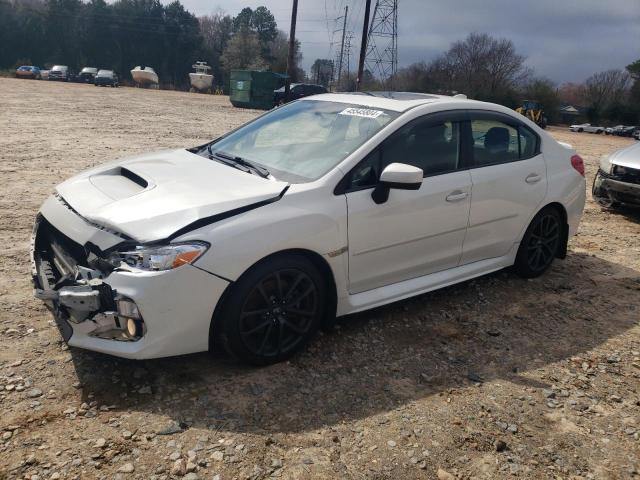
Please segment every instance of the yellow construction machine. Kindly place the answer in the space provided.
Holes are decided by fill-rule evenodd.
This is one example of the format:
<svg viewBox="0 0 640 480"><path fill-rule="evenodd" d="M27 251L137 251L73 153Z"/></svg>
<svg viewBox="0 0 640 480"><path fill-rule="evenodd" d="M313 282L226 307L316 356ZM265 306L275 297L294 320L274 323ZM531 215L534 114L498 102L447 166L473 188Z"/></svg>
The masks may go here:
<svg viewBox="0 0 640 480"><path fill-rule="evenodd" d="M546 128L547 124L547 120L545 116L543 106L539 103L534 101L526 100L522 102L522 106L518 107L515 111L523 115L528 118L542 128Z"/></svg>

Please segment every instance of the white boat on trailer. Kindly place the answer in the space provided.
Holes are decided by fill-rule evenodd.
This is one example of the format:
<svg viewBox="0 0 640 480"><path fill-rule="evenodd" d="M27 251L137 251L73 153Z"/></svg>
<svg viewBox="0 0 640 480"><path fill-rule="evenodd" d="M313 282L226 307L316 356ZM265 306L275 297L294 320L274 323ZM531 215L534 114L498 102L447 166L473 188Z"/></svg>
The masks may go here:
<svg viewBox="0 0 640 480"><path fill-rule="evenodd" d="M133 79L137 86L142 87L158 88L159 81L158 76L152 67L144 66L145 67L137 66L131 70L131 75Z"/></svg>
<svg viewBox="0 0 640 480"><path fill-rule="evenodd" d="M212 93L213 78L214 78L212 74L208 73L212 68L205 62L197 61L192 67L196 71L189 74L190 83L191 85L190 92L200 91L203 92Z"/></svg>

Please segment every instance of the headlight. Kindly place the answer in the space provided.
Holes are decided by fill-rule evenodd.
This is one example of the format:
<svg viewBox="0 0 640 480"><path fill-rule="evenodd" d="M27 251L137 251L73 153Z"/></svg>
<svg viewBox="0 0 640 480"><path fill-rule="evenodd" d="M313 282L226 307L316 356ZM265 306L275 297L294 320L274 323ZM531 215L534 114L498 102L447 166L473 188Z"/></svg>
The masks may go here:
<svg viewBox="0 0 640 480"><path fill-rule="evenodd" d="M116 253L117 259L133 267L144 270L156 271L173 269L186 264L190 264L197 260L208 249L209 245L203 242L186 243L163 245L139 246L129 250Z"/></svg>

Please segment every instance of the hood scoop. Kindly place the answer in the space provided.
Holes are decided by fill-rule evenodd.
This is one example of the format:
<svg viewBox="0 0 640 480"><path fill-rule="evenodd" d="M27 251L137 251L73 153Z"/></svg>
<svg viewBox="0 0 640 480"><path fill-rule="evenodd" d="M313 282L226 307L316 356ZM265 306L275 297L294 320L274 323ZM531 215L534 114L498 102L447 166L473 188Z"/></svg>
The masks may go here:
<svg viewBox="0 0 640 480"><path fill-rule="evenodd" d="M91 184L108 197L114 200L120 200L128 198L154 186L149 184L149 182L139 175L128 168L118 166L109 170L89 176L89 180Z"/></svg>

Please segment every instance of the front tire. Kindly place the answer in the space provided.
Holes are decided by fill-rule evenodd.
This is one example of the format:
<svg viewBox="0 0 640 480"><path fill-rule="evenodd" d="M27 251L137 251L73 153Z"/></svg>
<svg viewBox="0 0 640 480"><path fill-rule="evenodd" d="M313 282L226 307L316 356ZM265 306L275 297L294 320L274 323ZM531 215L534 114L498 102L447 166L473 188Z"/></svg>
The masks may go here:
<svg viewBox="0 0 640 480"><path fill-rule="evenodd" d="M326 291L324 279L315 265L302 255L292 254L268 258L254 266L241 277L233 287L222 308L220 322L222 343L230 354L243 362L258 365L273 364L287 359L307 345L317 331L324 316L326 300Z"/></svg>
<svg viewBox="0 0 640 480"><path fill-rule="evenodd" d="M524 235L519 247L514 265L515 272L520 276L526 278L534 278L540 276L550 267L562 244L563 225L561 216L555 208L547 207L540 211L532 220Z"/></svg>

